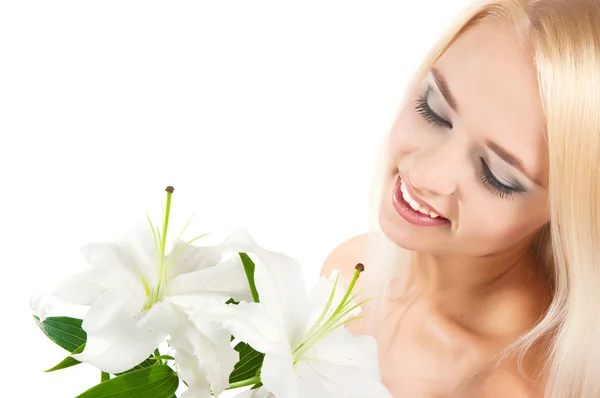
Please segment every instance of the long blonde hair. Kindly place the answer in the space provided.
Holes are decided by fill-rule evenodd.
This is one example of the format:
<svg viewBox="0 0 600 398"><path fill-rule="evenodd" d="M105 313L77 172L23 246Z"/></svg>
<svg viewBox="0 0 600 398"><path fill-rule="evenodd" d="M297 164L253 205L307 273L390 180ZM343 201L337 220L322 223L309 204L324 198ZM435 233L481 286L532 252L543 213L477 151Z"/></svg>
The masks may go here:
<svg viewBox="0 0 600 398"><path fill-rule="evenodd" d="M551 275L553 298L548 310L538 324L503 351L519 351L521 360L528 349L545 338L550 342L545 368L546 378L545 398L600 398L600 0L485 0L476 2L463 11L429 52L408 85L407 95L413 92L439 57L460 34L475 24L498 19L510 22L519 36L531 42L546 125L546 137L548 145L550 222L539 233L535 250L539 261L545 265ZM389 281L400 278L408 268L404 251L385 239L372 239L368 253L379 270L366 274L367 285L379 292L389 290ZM379 230L375 216L381 192L382 163L374 178L371 214L372 229Z"/></svg>

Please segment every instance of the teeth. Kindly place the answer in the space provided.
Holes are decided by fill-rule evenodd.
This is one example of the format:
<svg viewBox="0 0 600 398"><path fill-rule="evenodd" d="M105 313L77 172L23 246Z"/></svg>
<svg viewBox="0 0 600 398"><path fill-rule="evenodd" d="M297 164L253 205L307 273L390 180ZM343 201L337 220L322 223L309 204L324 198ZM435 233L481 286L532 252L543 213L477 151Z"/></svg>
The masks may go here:
<svg viewBox="0 0 600 398"><path fill-rule="evenodd" d="M412 201L408 202L411 207L415 210L418 211L420 208L421 207L419 203L414 200L410 200Z"/></svg>
<svg viewBox="0 0 600 398"><path fill-rule="evenodd" d="M411 208L423 214L427 214L432 218L436 218L440 215L430 210L425 206L423 206L411 197L408 190L402 181L400 187L402 194L403 199L409 204Z"/></svg>

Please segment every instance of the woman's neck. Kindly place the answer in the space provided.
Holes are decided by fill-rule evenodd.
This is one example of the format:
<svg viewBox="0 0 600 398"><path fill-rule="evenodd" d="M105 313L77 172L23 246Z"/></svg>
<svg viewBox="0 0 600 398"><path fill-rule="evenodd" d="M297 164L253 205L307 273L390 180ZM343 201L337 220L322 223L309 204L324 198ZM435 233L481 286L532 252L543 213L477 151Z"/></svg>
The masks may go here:
<svg viewBox="0 0 600 398"><path fill-rule="evenodd" d="M527 250L478 259L464 260L437 256L425 253L413 253L404 298L413 304L427 309L429 316L445 319L456 325L461 325L466 329L482 335L496 334L517 335L529 329L546 310L551 296L549 283L541 267L537 265Z"/></svg>
<svg viewBox="0 0 600 398"><path fill-rule="evenodd" d="M527 247L522 247L491 256L476 258L464 258L445 256L430 253L416 252L412 254L408 283L412 291L419 291L419 296L433 299L440 298L442 302L450 300L453 308L458 304L468 305L483 299L509 287L540 280L544 278L542 267L537 266Z"/></svg>

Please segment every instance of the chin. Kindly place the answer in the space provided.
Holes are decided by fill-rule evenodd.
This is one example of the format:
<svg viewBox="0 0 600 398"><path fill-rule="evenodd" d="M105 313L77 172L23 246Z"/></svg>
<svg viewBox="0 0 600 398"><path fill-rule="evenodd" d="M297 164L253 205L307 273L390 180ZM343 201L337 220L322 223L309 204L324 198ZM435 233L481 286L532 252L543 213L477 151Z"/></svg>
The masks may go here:
<svg viewBox="0 0 600 398"><path fill-rule="evenodd" d="M382 233L394 244L404 249L412 251L430 251L432 248L431 241L427 239L427 234L420 233L418 230L419 227L414 226L403 219L397 214L391 205L382 201L380 205L378 216L378 222Z"/></svg>

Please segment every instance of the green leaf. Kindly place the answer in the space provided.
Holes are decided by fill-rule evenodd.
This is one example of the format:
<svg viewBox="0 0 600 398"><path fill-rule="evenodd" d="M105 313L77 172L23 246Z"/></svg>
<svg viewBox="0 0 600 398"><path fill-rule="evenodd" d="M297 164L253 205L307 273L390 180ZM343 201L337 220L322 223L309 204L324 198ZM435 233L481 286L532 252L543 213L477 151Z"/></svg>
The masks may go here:
<svg viewBox="0 0 600 398"><path fill-rule="evenodd" d="M48 337L55 343L71 353L73 352L86 342L87 336L86 332L81 328L82 320L68 317L48 317L42 322L38 317L34 315L37 324Z"/></svg>
<svg viewBox="0 0 600 398"><path fill-rule="evenodd" d="M249 256L245 253L240 252L239 255L244 267L245 272L249 283L250 288L254 302L259 302L259 295L256 288L255 283L254 275L255 265Z"/></svg>
<svg viewBox="0 0 600 398"><path fill-rule="evenodd" d="M148 397L157 398L172 398L176 391L179 383L179 379L176 373L167 365L157 365L126 373L101 383L93 387L75 398L144 398Z"/></svg>
<svg viewBox="0 0 600 398"><path fill-rule="evenodd" d="M260 369L264 359L264 354L255 350L247 344L242 342L235 345L235 350L239 352L240 359L235 366L233 371L230 376L229 380L229 384L243 381L259 375Z"/></svg>
<svg viewBox="0 0 600 398"><path fill-rule="evenodd" d="M75 359L70 356L69 356L64 359L58 364L51 368L45 371L46 372L50 372L63 369L77 365L81 363L81 362ZM84 350L85 346L85 343L80 346L74 351L70 354L76 354L80 353Z"/></svg>

